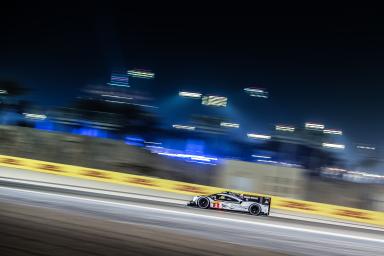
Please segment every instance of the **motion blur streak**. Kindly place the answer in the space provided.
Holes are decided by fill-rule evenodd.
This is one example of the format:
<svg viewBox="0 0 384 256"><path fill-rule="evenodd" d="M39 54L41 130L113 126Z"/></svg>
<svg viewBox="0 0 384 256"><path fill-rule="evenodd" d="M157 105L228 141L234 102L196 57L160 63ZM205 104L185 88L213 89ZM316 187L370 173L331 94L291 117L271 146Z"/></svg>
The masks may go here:
<svg viewBox="0 0 384 256"><path fill-rule="evenodd" d="M326 143L322 143L322 146L325 147L330 148L341 149L345 149L345 145L339 144Z"/></svg>
<svg viewBox="0 0 384 256"><path fill-rule="evenodd" d="M271 139L271 136L267 135L259 134L248 133L247 135L249 138L256 139Z"/></svg>
<svg viewBox="0 0 384 256"><path fill-rule="evenodd" d="M269 254L273 251L291 255L380 255L384 241L382 237L383 231L366 230L348 227L341 227L318 223L309 225L305 222L294 220L283 220L276 217L266 218L212 211L208 211L152 201L134 200L120 201L116 198L104 199L95 194L79 195L60 194L59 190L47 191L40 187L12 188L10 183L0 187L0 204L7 210L16 208L20 204L29 206L23 212L35 212L37 207L42 207L37 216L29 215L29 223L37 223L39 218L48 218L54 216L63 215L66 223L74 226L77 219L82 218L82 226L89 230L110 230L110 236L116 236L116 230L109 229L109 225L120 224L118 240L127 240L126 233L135 230L135 234L140 234L141 239L135 239L138 245L146 241L152 246L158 244L153 242L153 235L160 237L167 234L169 238L161 244L172 253L174 247L179 248L177 253L191 253L190 248L195 246L193 255L208 255L220 253L226 255L245 255L252 252L261 255L281 255L279 254ZM213 244L213 247L200 247L194 244L186 243L184 249L179 238L201 239L201 243ZM228 251L224 248L230 245L240 251ZM57 235L64 235L66 231L60 229L56 231ZM93 237L89 242L93 245L97 244L97 239ZM95 216L98 220L97 226L92 226ZM42 230L46 229L44 221L40 221ZM60 212L53 215L48 212L53 210ZM206 248L213 251L198 250L199 248ZM158 247L153 253L162 252ZM13 217L19 217L19 213L13 213ZM43 236L44 232L39 231L39 236ZM126 253L130 252L133 248L128 248ZM156 229L150 233L147 229ZM13 205L5 207L5 203ZM145 251L139 251L146 256ZM4 213L0 213L2 220ZM126 241L126 248L130 243ZM85 219L83 214L88 214ZM133 223L135 228L130 227ZM60 225L61 221L55 224ZM66 248L71 250L76 248ZM132 237L131 233L128 237Z"/></svg>
<svg viewBox="0 0 384 256"><path fill-rule="evenodd" d="M339 233L335 233L317 230L313 230L312 228L303 228L288 226L284 226L272 224L263 223L252 221L242 220L234 218L222 217L213 216L209 216L202 214L178 211L145 206L137 205L126 203L120 203L95 199L85 198L74 196L62 195L54 194L58 197L71 198L76 200L80 200L91 201L97 203L115 205L125 207L129 207L136 208L148 211L153 211L174 214L178 214L187 216L191 216L203 218L210 219L217 221L218 220L241 223L251 225L276 228L294 231L305 232L316 234L332 236L344 238L356 239L359 240L376 242L380 243L384 243L384 239L377 239L344 234ZM52 193L41 192L25 190L21 189L9 188L7 189L18 191L27 191L31 193L36 193L46 195L52 195Z"/></svg>

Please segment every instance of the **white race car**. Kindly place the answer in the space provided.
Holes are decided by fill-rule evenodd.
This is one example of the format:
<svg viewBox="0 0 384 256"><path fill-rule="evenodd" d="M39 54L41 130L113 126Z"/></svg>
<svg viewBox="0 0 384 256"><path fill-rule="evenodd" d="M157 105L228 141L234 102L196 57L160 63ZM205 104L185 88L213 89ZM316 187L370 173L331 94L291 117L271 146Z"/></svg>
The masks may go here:
<svg viewBox="0 0 384 256"><path fill-rule="evenodd" d="M252 215L264 215L268 216L270 212L271 198L263 196L254 196L241 194L230 192L224 192L205 196L195 196L187 205L204 209L218 209L234 211L243 212L247 212Z"/></svg>

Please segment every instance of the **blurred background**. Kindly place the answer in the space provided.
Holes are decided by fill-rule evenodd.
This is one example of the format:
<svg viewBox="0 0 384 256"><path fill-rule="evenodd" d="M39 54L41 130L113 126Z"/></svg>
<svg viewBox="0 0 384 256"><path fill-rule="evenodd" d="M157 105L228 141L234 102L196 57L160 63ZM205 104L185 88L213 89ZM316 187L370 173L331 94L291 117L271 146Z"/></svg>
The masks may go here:
<svg viewBox="0 0 384 256"><path fill-rule="evenodd" d="M241 112L242 102L247 102L254 109L263 108L267 114L274 103L272 94L267 89L253 86L240 88L233 94L220 93L210 94L202 90L180 90L159 98L149 89L156 86L157 74L150 70L128 69L123 72L112 72L109 79L99 85L85 85L71 103L63 106L49 106L25 100L29 92L24 86L13 81L4 80L0 82L1 101L0 154L8 155L143 175L280 196L292 198L380 211L384 209L384 184L382 152L375 144L361 143L348 137L341 128L330 127L325 123L311 120L303 123L270 123L257 125L254 129L247 128L251 125L246 114Z"/></svg>
<svg viewBox="0 0 384 256"><path fill-rule="evenodd" d="M221 13L206 9L195 12L179 12L171 15L151 10L140 13L112 4L88 6L49 8L36 5L26 8L6 9L1 19L2 31L0 70L0 154L16 156L137 174L327 203L377 210L384 210L384 172L381 110L383 106L381 64L383 36L381 32L382 21L372 8L335 8L324 13L321 9L309 15L302 11L265 10L256 14L252 11Z"/></svg>

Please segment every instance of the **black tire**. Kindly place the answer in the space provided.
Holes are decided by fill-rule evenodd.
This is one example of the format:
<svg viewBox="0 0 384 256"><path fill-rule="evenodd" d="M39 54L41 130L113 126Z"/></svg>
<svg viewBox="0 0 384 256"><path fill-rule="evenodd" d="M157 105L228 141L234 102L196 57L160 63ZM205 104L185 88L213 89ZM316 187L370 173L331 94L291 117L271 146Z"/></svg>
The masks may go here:
<svg viewBox="0 0 384 256"><path fill-rule="evenodd" d="M254 204L250 206L249 209L249 213L252 215L260 215L261 213L261 207L259 205L255 204Z"/></svg>
<svg viewBox="0 0 384 256"><path fill-rule="evenodd" d="M204 209L208 209L210 206L210 200L208 198L204 197L200 198L199 198L197 202L197 206L200 208Z"/></svg>

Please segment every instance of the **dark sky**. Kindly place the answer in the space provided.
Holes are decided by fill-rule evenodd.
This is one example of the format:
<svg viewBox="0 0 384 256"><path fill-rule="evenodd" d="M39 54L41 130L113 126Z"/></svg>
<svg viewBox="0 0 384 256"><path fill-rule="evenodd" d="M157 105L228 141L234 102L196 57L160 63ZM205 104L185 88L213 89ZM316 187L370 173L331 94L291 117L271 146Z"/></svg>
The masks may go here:
<svg viewBox="0 0 384 256"><path fill-rule="evenodd" d="M384 142L381 136L384 126L381 113L384 108L383 94L384 39L383 20L378 8L341 8L329 10L313 8L307 10L283 8L279 10L263 8L236 10L227 9L223 11L212 9L201 11L197 8L188 11L152 10L141 8L134 12L130 5L111 5L104 6L61 6L57 7L37 6L14 8L4 8L0 17L0 78L19 81L31 89L29 97L40 104L49 105L67 105L87 83L104 83L112 70L140 67L152 69L156 74L154 93L165 101L181 88L230 95L233 113L237 113L251 125L260 126L280 122L298 125L308 120L323 122L330 127L342 128L352 141L378 143ZM252 84L258 84L270 91L271 99L263 102L256 99L245 98L241 89Z"/></svg>

